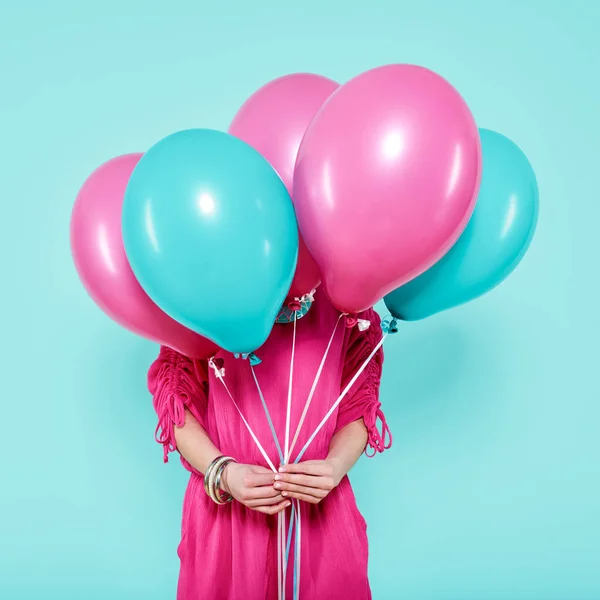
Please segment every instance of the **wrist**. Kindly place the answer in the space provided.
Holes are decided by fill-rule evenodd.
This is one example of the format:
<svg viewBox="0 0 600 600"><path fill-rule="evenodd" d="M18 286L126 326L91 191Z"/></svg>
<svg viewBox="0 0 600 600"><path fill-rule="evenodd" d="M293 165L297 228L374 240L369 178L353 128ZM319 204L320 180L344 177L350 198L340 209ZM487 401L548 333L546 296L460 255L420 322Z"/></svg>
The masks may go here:
<svg viewBox="0 0 600 600"><path fill-rule="evenodd" d="M231 471L231 468L235 466L236 463L232 461L227 464L224 468L221 476L220 487L226 493L231 495L231 491L229 486L228 477Z"/></svg>
<svg viewBox="0 0 600 600"><path fill-rule="evenodd" d="M331 466L332 470L332 476L336 487L338 485L346 474L345 470L343 466L343 462L337 456L331 456L326 459L326 462Z"/></svg>
<svg viewBox="0 0 600 600"><path fill-rule="evenodd" d="M232 457L223 455L215 458L209 466L204 474L204 489L206 493L215 503L220 505L228 503L232 500L232 495L227 492L223 493L222 478L224 472L228 464L235 461Z"/></svg>

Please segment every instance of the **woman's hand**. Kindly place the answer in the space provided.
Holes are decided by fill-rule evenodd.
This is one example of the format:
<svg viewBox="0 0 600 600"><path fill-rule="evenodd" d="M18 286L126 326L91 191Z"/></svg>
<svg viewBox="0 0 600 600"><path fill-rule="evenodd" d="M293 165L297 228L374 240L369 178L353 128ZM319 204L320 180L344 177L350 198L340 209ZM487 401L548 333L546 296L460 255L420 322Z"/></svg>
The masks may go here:
<svg viewBox="0 0 600 600"><path fill-rule="evenodd" d="M249 508L265 514L272 515L276 514L290 505L290 501L283 497L281 493L273 488L274 474L270 469L259 466L240 464L232 462L227 465L222 475L221 486L224 491L232 495L235 499Z"/></svg>
<svg viewBox="0 0 600 600"><path fill-rule="evenodd" d="M274 488L285 498L293 498L314 504L321 502L340 482L344 474L342 467L334 457L323 460L312 460L294 464L288 464L281 467L275 478Z"/></svg>

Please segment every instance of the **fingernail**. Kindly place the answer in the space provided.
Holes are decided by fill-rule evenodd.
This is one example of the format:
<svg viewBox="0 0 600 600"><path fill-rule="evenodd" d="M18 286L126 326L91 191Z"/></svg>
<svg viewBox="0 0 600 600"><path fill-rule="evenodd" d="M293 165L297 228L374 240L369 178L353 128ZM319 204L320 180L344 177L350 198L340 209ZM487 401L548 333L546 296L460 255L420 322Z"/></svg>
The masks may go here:
<svg viewBox="0 0 600 600"><path fill-rule="evenodd" d="M279 472L282 473L286 472L286 468L283 466L282 465L279 469Z"/></svg>
<svg viewBox="0 0 600 600"><path fill-rule="evenodd" d="M285 505L285 507L289 507L291 504L290 502L286 502Z"/></svg>
<svg viewBox="0 0 600 600"><path fill-rule="evenodd" d="M286 497L287 495L288 497L288 493L286 492L282 492L282 496Z"/></svg>
<svg viewBox="0 0 600 600"><path fill-rule="evenodd" d="M279 475L275 475L274 479L276 480L274 481L278 481L282 479L283 478Z"/></svg>
<svg viewBox="0 0 600 600"><path fill-rule="evenodd" d="M280 489L282 487L280 483L277 483L273 486L277 489Z"/></svg>

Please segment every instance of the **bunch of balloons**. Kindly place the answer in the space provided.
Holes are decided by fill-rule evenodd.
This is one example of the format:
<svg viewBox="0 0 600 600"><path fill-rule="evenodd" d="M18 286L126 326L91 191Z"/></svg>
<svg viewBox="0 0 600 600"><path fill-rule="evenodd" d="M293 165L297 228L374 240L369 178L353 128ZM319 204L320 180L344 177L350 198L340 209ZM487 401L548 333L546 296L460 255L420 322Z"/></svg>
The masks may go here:
<svg viewBox="0 0 600 600"><path fill-rule="evenodd" d="M76 268L89 294L113 319L134 332L198 359L212 355L218 347L234 353L251 353L265 342L281 308L322 284L330 300L343 313L355 315L383 299L395 318L418 320L480 296L505 279L523 257L535 230L538 208L537 182L528 160L515 144L498 133L478 129L466 102L446 80L424 67L396 64L370 70L341 85L320 75L296 74L281 77L260 88L242 105L227 133L194 128L167 136L143 154L119 156L99 167L85 182L76 200L71 221L71 241Z"/></svg>

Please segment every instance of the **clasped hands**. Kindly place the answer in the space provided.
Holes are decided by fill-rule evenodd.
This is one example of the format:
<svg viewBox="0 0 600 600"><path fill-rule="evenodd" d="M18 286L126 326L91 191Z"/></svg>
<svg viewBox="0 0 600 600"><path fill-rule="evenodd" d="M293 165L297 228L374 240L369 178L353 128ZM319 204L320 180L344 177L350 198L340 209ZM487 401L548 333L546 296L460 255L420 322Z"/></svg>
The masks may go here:
<svg viewBox="0 0 600 600"><path fill-rule="evenodd" d="M282 466L277 474L264 467L234 463L227 464L220 486L238 501L251 509L270 515L276 514L288 507L294 499L317 505L338 485L342 478L341 467L336 460L330 458L323 460L313 460Z"/></svg>

